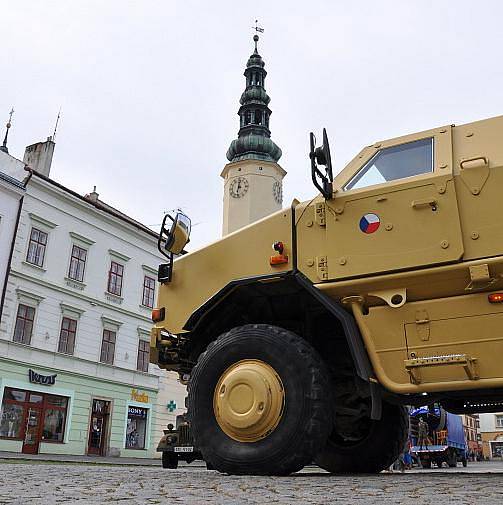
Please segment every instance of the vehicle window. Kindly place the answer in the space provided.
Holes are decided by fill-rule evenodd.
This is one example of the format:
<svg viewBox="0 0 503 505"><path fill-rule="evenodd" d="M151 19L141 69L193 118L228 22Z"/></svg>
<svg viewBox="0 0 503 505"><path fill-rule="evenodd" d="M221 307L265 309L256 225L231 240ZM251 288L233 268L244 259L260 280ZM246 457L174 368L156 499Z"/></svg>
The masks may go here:
<svg viewBox="0 0 503 505"><path fill-rule="evenodd" d="M356 189L430 172L433 172L433 138L429 138L420 140L382 149L375 154L367 163L342 189L345 190Z"/></svg>

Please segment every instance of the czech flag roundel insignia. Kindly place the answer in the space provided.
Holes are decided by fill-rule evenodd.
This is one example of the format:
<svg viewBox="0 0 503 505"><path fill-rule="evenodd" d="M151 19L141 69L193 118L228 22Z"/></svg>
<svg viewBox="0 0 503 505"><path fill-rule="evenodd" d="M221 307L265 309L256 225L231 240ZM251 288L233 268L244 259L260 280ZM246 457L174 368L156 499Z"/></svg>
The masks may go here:
<svg viewBox="0 0 503 505"><path fill-rule="evenodd" d="M371 234L375 232L379 228L380 224L380 220L379 216L373 213L369 213L364 215L361 219L359 223L360 230L367 234Z"/></svg>

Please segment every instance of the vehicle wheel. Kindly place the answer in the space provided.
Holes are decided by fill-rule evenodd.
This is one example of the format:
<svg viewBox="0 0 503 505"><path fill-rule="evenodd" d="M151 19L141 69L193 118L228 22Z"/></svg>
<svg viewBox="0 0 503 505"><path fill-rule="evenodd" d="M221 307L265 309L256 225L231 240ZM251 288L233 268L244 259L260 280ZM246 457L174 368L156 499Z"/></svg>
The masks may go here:
<svg viewBox="0 0 503 505"><path fill-rule="evenodd" d="M383 402L382 409L382 418L378 421L372 421L369 417L359 422L359 432L350 438L343 438L337 430L337 417L335 423L336 425L330 436L324 449L316 456L315 461L320 467L332 473L377 473L389 467L401 454L405 446L408 435L408 414L406 408Z"/></svg>
<svg viewBox="0 0 503 505"><path fill-rule="evenodd" d="M421 459L420 462L422 468L425 469L430 469L432 465L431 460L425 460Z"/></svg>
<svg viewBox="0 0 503 505"><path fill-rule="evenodd" d="M457 467L457 455L455 450L451 450L448 456L447 463L448 463L448 467L453 468Z"/></svg>
<svg viewBox="0 0 503 505"><path fill-rule="evenodd" d="M329 374L318 353L306 342L294 333L278 327L261 324L254 324L234 328L210 344L193 369L188 387L188 404L195 445L199 448L205 461L218 471L233 474L266 475L286 475L299 470L309 463L325 444L332 426L332 412L330 404Z"/></svg>
<svg viewBox="0 0 503 505"><path fill-rule="evenodd" d="M162 454L162 466L163 468L172 469L176 469L178 466L178 456L173 452L168 451L164 451Z"/></svg>

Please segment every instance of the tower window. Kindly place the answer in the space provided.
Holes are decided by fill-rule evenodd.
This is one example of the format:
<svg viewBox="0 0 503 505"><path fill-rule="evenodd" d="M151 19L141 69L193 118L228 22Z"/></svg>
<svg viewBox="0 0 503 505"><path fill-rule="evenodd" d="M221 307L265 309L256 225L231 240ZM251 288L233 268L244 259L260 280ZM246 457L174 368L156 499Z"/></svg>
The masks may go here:
<svg viewBox="0 0 503 505"><path fill-rule="evenodd" d="M251 123L252 122L251 115L251 111L247 110L245 114L245 124L247 125Z"/></svg>
<svg viewBox="0 0 503 505"><path fill-rule="evenodd" d="M255 124L261 125L262 123L262 111L258 109L256 110L255 111Z"/></svg>

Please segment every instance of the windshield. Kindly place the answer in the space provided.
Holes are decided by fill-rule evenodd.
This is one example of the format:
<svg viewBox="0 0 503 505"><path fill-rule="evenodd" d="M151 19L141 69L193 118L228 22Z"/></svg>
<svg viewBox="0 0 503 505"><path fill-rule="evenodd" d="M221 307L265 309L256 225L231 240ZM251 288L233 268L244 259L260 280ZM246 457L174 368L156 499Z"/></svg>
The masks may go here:
<svg viewBox="0 0 503 505"><path fill-rule="evenodd" d="M433 171L433 138L428 138L383 149L377 152L347 184L343 186L343 190L358 189L399 179L413 176Z"/></svg>

